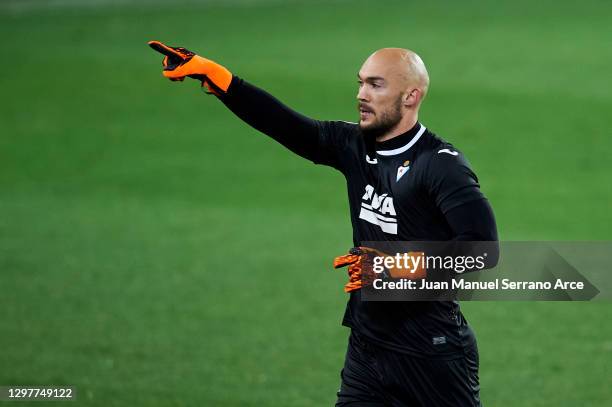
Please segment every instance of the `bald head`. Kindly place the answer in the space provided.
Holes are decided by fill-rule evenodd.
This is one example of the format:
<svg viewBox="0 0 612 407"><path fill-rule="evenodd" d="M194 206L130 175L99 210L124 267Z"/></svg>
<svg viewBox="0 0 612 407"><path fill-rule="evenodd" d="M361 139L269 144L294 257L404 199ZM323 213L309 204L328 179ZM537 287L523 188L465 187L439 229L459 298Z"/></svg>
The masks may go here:
<svg viewBox="0 0 612 407"><path fill-rule="evenodd" d="M389 81L392 86L399 90L414 88L420 89L422 93L420 100L422 100L427 92L429 85L429 78L428 73L422 60L416 53L410 50L401 48L384 48L378 50L368 57L361 69L374 73L378 72Z"/></svg>
<svg viewBox="0 0 612 407"><path fill-rule="evenodd" d="M427 92L429 84L429 77L422 59L414 52L406 49L396 48L383 48L370 55L363 64L358 74L359 90L357 96L360 115L360 126L363 132L371 133L380 142L409 130L417 123L420 105Z"/></svg>

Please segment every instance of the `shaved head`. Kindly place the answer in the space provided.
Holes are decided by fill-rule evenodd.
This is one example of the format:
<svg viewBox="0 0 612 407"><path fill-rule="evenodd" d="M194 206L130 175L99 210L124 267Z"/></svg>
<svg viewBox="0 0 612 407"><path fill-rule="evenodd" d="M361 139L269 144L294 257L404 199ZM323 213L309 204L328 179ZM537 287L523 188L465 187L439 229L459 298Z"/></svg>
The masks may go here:
<svg viewBox="0 0 612 407"><path fill-rule="evenodd" d="M363 64L358 74L360 89L357 96L361 118L360 123L362 130L369 132L382 140L392 137L406 131L416 123L420 105L428 90L429 84L429 75L421 58L413 51L401 48L384 48L378 50L369 56Z"/></svg>
<svg viewBox="0 0 612 407"><path fill-rule="evenodd" d="M429 86L429 78L428 73L422 60L416 53L408 49L398 48L384 48L376 51L367 58L362 67L374 71L378 71L386 77L396 86L403 88L415 87L420 88L423 93L422 99L425 95Z"/></svg>

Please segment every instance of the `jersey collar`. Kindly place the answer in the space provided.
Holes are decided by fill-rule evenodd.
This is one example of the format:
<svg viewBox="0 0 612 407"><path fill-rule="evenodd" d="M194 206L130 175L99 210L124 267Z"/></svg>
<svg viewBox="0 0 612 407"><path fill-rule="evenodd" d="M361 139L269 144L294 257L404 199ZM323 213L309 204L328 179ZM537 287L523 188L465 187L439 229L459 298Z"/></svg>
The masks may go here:
<svg viewBox="0 0 612 407"><path fill-rule="evenodd" d="M376 154L383 156L391 156L400 154L410 149L420 138L424 133L426 129L423 125L417 122L414 127L402 134L380 143L376 142Z"/></svg>

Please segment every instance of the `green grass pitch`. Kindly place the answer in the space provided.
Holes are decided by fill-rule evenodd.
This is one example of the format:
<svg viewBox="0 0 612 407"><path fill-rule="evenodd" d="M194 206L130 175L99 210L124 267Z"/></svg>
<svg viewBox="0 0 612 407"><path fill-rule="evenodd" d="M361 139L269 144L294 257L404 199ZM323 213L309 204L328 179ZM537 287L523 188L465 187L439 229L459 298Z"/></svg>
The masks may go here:
<svg viewBox="0 0 612 407"><path fill-rule="evenodd" d="M264 88L304 114L323 119L355 120L356 71L374 49L389 46L409 47L420 53L430 70L431 88L420 115L424 124L462 149L470 159L495 210L502 240L610 240L612 220L610 86L612 9L605 1L489 2L220 1L148 4L136 1L6 1L0 3L0 41L3 51L0 111L0 385L64 384L78 387L78 406L321 406L334 404L348 331L340 325L346 297L342 291L345 273L331 271L331 260L352 246L344 180L339 174L294 156L232 116L216 99L199 91L195 83L172 83L162 78L160 58L145 45L150 38L184 46L226 65L236 74ZM612 404L612 307L605 303L474 303L463 303L463 311L477 333L481 355L481 396L486 406L607 406Z"/></svg>

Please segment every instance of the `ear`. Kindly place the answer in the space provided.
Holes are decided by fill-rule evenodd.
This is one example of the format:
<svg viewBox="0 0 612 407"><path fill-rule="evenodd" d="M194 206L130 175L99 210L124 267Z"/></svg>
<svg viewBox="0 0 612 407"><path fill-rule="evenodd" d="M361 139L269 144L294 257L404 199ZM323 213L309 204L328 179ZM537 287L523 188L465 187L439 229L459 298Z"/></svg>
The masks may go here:
<svg viewBox="0 0 612 407"><path fill-rule="evenodd" d="M408 89L403 98L404 106L409 107L413 107L418 106L422 98L423 92L418 88L414 88L412 89Z"/></svg>

